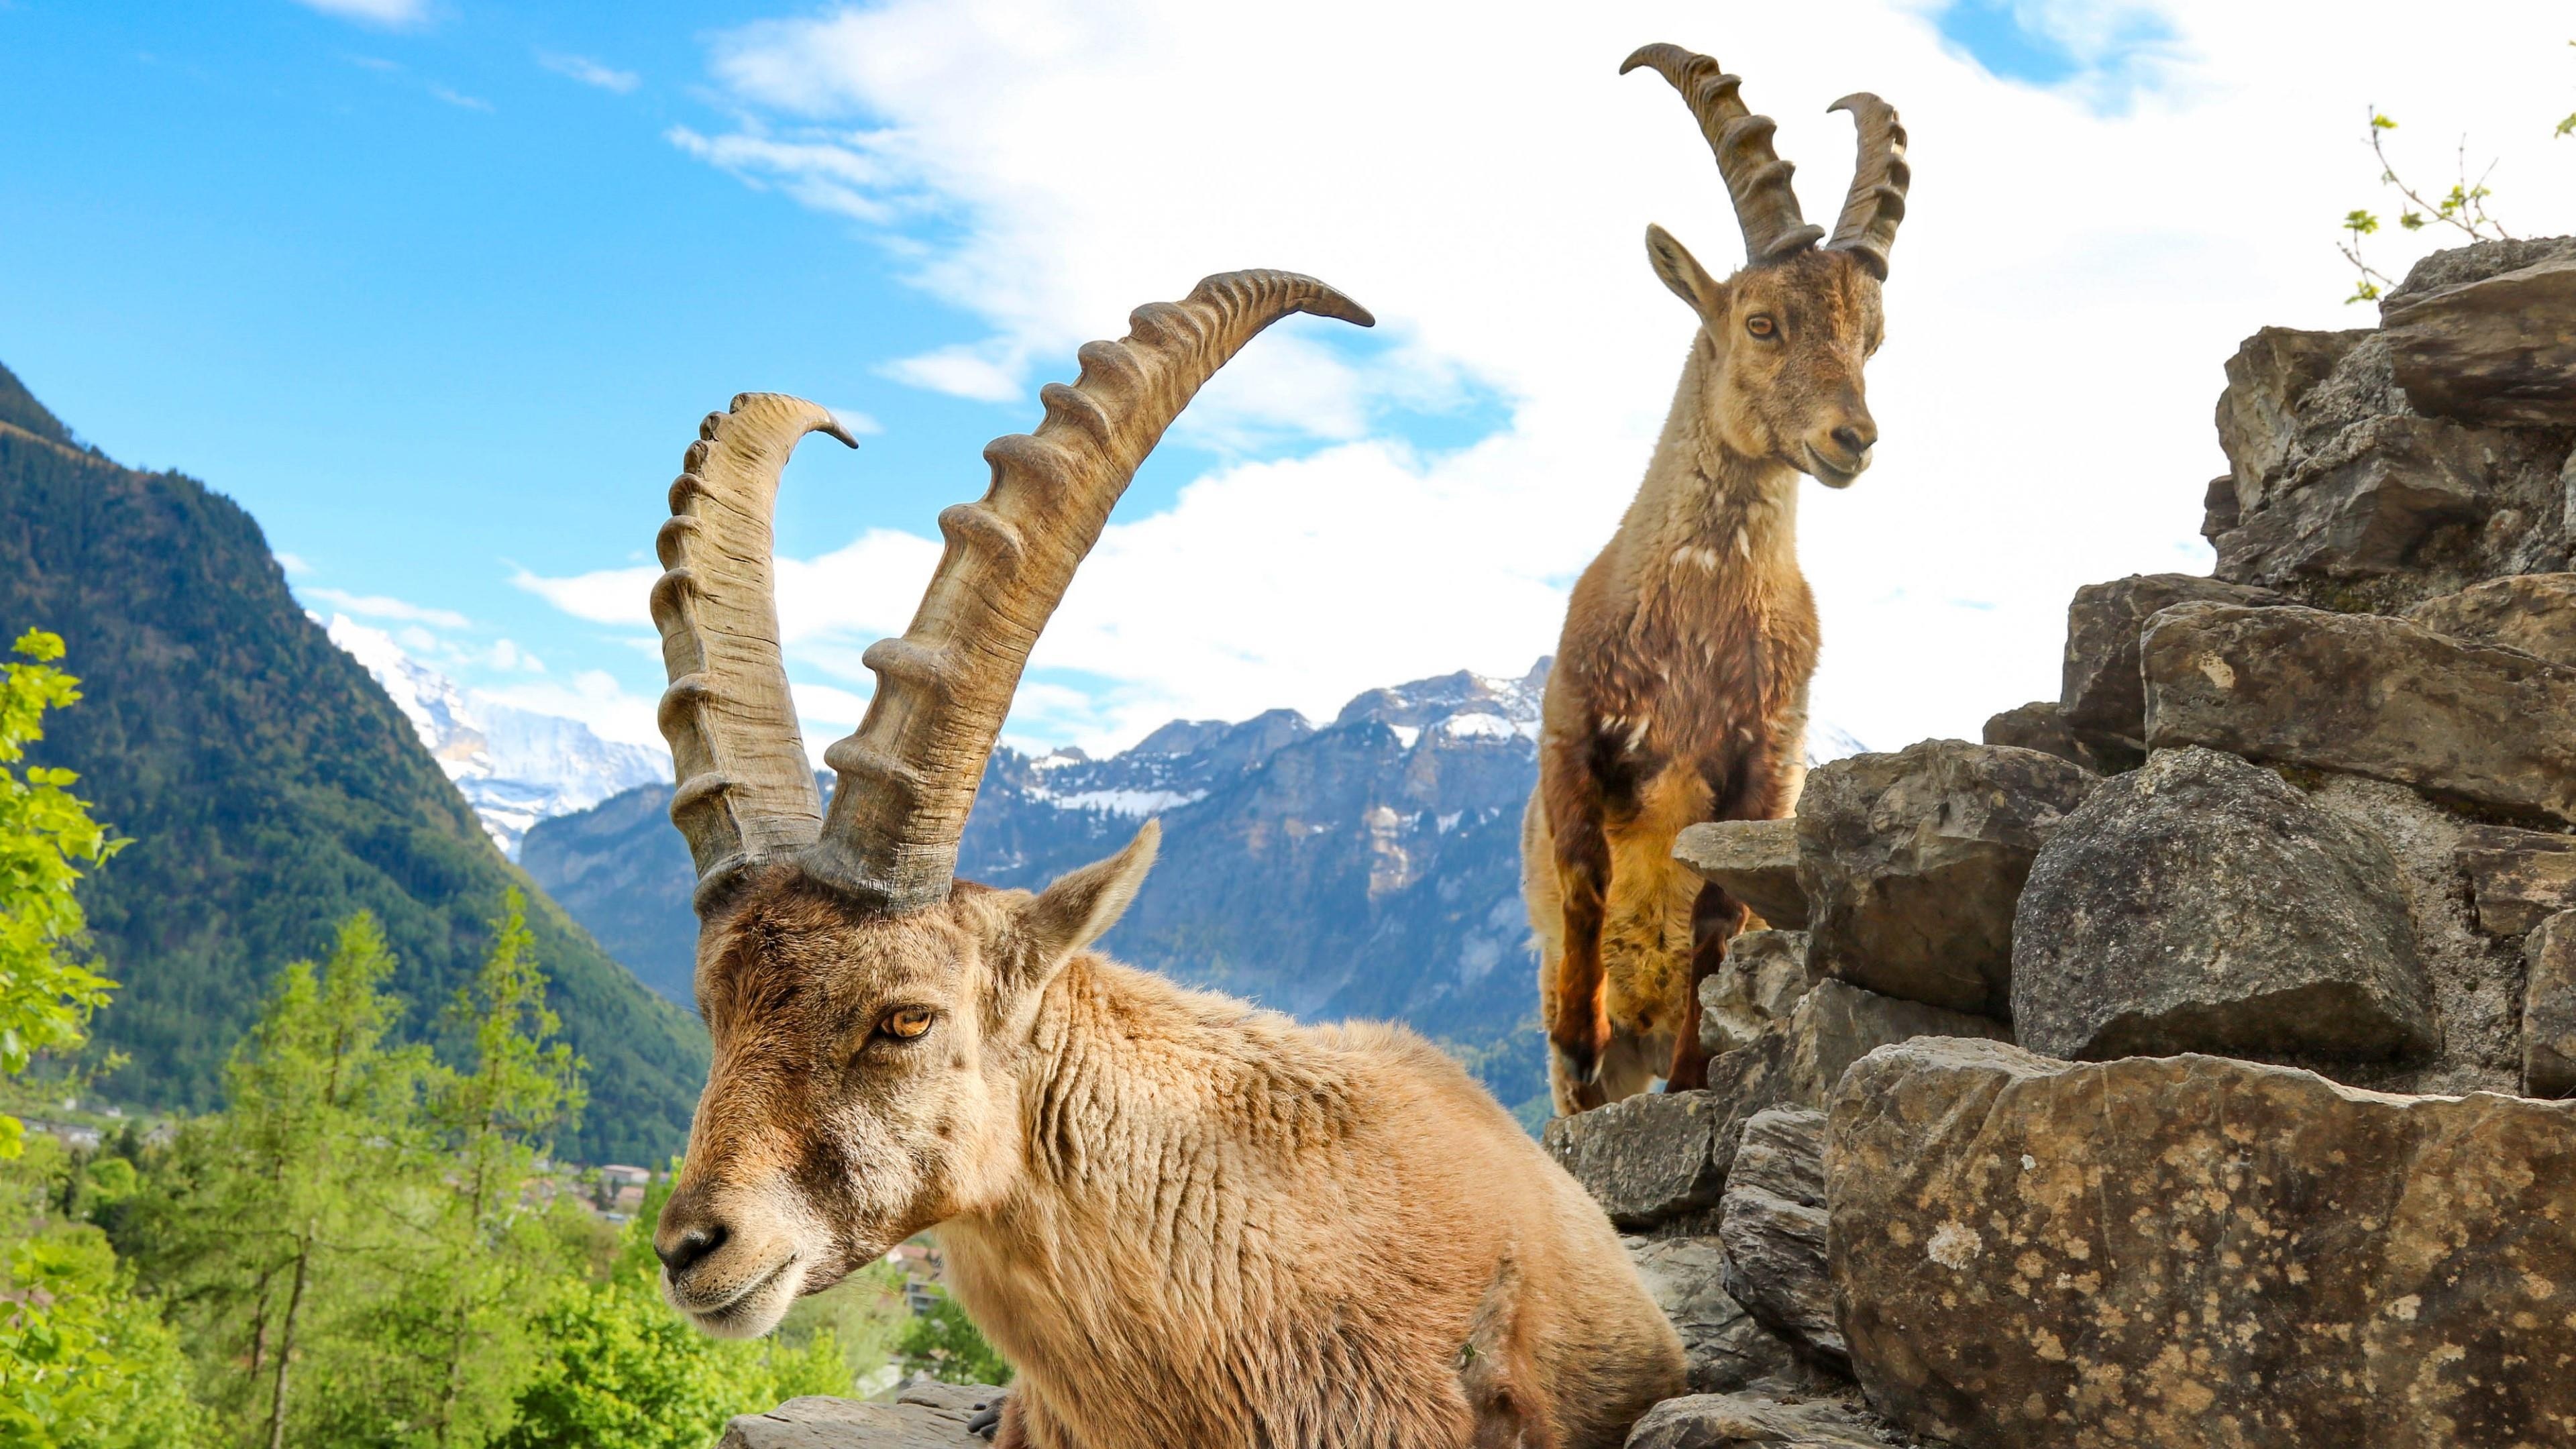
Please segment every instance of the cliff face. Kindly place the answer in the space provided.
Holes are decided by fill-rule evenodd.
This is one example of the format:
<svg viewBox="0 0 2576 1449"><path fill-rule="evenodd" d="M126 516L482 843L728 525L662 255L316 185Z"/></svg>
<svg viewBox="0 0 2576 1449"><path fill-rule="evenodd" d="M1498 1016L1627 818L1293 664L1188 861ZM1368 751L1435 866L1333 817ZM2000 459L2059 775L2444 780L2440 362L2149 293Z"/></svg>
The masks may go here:
<svg viewBox="0 0 2576 1449"><path fill-rule="evenodd" d="M506 889L529 882L505 861L385 692L295 604L253 518L185 475L133 471L69 444L70 433L0 371L0 627L59 632L88 697L50 722L38 761L77 770L98 817L135 842L82 891L99 949L122 990L95 1024L97 1049L126 1052L131 1062L102 1083L108 1093L152 1105L202 1109L216 1105L222 1059L254 1016L268 979L285 961L326 951L333 923L361 907L379 915L403 964L392 986L412 1003L407 1032L432 1037L439 1011L477 965ZM648 1161L681 1143L705 1062L704 1037L687 1015L647 992L541 893L531 889L530 917L568 1037L590 1063L591 1101L584 1125L561 1145L569 1156Z"/></svg>
<svg viewBox="0 0 2576 1449"><path fill-rule="evenodd" d="M1238 723L1175 721L1116 757L995 752L961 845L960 874L987 884L1031 888L1117 850L1149 815L1166 829L1159 865L1103 948L1118 958L1314 1019L1400 1018L1466 1056L1507 1105L1543 1095L1531 961L1518 887L1518 816L1535 780L1534 738L1544 667L1521 680L1487 680L1463 673L1365 693L1321 729L1285 710ZM670 787L655 785L534 827L522 849L524 867L640 977L675 1001L688 1001L695 933L687 852L666 818Z"/></svg>

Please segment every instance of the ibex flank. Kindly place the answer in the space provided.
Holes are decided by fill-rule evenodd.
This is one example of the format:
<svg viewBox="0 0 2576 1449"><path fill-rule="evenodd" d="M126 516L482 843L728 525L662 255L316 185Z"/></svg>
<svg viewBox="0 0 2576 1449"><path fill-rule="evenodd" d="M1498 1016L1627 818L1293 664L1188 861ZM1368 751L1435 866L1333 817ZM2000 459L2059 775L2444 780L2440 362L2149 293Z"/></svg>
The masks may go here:
<svg viewBox="0 0 2576 1449"><path fill-rule="evenodd" d="M1660 1074L1674 1090L1706 1085L1695 989L1750 917L1742 905L1679 868L1669 854L1679 830L1701 820L1778 818L1793 810L1804 776L1807 691L1820 646L1814 600L1797 563L1794 533L1799 473L1841 489L1869 465L1878 432L1865 399L1863 368L1882 340L1881 289L1909 178L1904 132L1892 107L1868 93L1837 101L1859 124L1859 168L1832 238L1804 221L1768 117L1751 114L1715 60L1670 45L1646 45L1621 70L1652 67L1678 90L1713 150L1746 240L1747 265L1720 281L1660 226L1645 233L1652 270L1699 321L1662 434L1620 528L1574 587L1544 705L1539 784L1523 820L1523 891L1541 950L1540 981L1555 1110L1567 1114L1636 1094Z"/></svg>
<svg viewBox="0 0 2576 1449"><path fill-rule="evenodd" d="M748 1336L918 1231L938 1226L958 1299L1016 1369L997 1443L1038 1449L1614 1447L1647 1406L1683 1390L1681 1349L1597 1206L1459 1066L1398 1027L1313 1028L1117 964L1089 950L1141 887L1159 836L1149 823L1125 851L1031 894L954 880L957 844L1029 652L1140 462L1200 385L1266 325L1294 311L1368 324L1369 314L1329 286L1285 272L1209 277L1184 302L1138 309L1128 339L1086 345L1078 383L1045 388L1042 427L989 445L990 491L941 515L946 551L908 632L866 654L879 683L860 729L825 752L839 780L824 814L788 697L771 587L771 512L780 468L804 433L838 429L827 411L787 396L747 395L707 421L672 492L653 604L672 683L660 711L680 782L671 812L696 858L700 923L696 989L714 1056L677 1185L655 1231L668 1300L708 1332Z"/></svg>

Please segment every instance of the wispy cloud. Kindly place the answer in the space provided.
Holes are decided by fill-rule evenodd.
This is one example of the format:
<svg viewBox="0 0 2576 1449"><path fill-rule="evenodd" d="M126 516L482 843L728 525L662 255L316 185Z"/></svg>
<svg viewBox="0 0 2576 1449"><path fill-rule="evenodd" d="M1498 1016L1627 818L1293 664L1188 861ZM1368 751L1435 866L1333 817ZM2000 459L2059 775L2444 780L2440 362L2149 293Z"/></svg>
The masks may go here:
<svg viewBox="0 0 2576 1449"><path fill-rule="evenodd" d="M379 595L359 595L332 588L306 588L301 593L355 615L456 629L468 628L472 623L466 616L451 610L419 605L394 597Z"/></svg>
<svg viewBox="0 0 2576 1449"><path fill-rule="evenodd" d="M279 550L272 553L283 571L290 576L302 576L311 574L314 570L307 561L295 553Z"/></svg>
<svg viewBox="0 0 2576 1449"><path fill-rule="evenodd" d="M430 12L430 0L297 0L308 8L327 14L389 28L413 27L426 21Z"/></svg>
<svg viewBox="0 0 2576 1449"><path fill-rule="evenodd" d="M1026 364L1025 355L1013 349L985 344L959 344L887 363L879 369L884 375L907 384L976 401L1007 402L1023 397L1026 390L1022 377Z"/></svg>
<svg viewBox="0 0 2576 1449"><path fill-rule="evenodd" d="M461 93L442 85L433 84L428 87L429 93L435 98L454 107L487 113L492 112L494 108L490 102L481 98Z"/></svg>
<svg viewBox="0 0 2576 1449"><path fill-rule="evenodd" d="M807 206L873 223L890 223L904 210L893 190L900 174L871 152L875 139L864 133L809 133L781 139L753 129L711 138L685 126L675 126L664 134L671 143L759 188L774 186Z"/></svg>
<svg viewBox="0 0 2576 1449"><path fill-rule="evenodd" d="M586 85L620 94L631 94L641 85L641 78L636 72L618 69L584 56L546 52L538 52L538 62L547 69Z"/></svg>

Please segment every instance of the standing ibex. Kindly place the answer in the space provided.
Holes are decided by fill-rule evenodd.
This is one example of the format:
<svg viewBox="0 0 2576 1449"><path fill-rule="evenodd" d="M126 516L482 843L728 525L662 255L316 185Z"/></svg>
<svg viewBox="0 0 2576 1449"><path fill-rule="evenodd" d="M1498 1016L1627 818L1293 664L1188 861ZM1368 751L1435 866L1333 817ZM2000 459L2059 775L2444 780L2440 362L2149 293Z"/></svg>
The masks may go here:
<svg viewBox="0 0 2576 1449"><path fill-rule="evenodd" d="M1819 651L1816 608L1796 560L1794 526L1799 472L1840 489L1868 465L1877 430L1864 401L1863 367L1882 339L1880 292L1909 177L1903 130L1892 107L1865 93L1836 102L1859 123L1859 168L1833 238L1804 222L1768 117L1751 114L1716 61L1669 44L1638 49L1621 68L1653 67L1679 90L1715 153L1745 237L1748 265L1720 282L1659 226L1646 229L1654 273L1698 315L1699 327L1648 471L1616 534L1575 585L1543 708L1540 782L1523 820L1523 890L1541 949L1540 982L1556 1111L1566 1114L1638 1093L1659 1071L1674 1089L1706 1085L1695 989L1748 916L1737 901L1688 877L1669 857L1677 832L1699 820L1777 818L1793 809L1803 779L1807 689Z"/></svg>
<svg viewBox="0 0 2576 1449"><path fill-rule="evenodd" d="M1184 302L1138 309L1129 339L1083 347L1080 381L1044 388L1045 423L989 445L990 492L940 515L948 546L911 627L865 655L880 680L861 727L825 753L839 783L822 816L783 675L771 585L771 516L778 471L805 432L838 430L825 410L781 395L747 395L707 421L672 492L653 604L672 684L659 711L681 782L671 810L695 857L701 922L696 987L715 1051L678 1184L655 1230L669 1301L711 1333L764 1333L792 1303L937 1224L959 1300L1018 1369L999 1443L1053 1449L1547 1446L1610 1449L1649 1404L1683 1390L1680 1348L1597 1207L1470 1078L1422 1039L1394 1026L1311 1027L1119 965L1087 950L1130 902L1155 854L1154 824L1123 852L1030 894L953 880L958 839L1029 652L1138 465L1201 383L1264 327L1292 311L1369 324L1368 312L1325 285L1290 273L1248 272L1208 278Z"/></svg>

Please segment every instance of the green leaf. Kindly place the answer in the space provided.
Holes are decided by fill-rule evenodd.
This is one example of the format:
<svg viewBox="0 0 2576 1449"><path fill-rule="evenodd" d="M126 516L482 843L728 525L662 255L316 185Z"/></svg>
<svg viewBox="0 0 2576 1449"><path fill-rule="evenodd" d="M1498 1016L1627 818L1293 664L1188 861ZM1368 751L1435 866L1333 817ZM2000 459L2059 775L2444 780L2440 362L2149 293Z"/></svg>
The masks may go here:
<svg viewBox="0 0 2576 1449"><path fill-rule="evenodd" d="M2383 113L2379 113L2374 111L2371 118L2371 126L2375 129L2396 129L2398 124L2393 118Z"/></svg>
<svg viewBox="0 0 2576 1449"><path fill-rule="evenodd" d="M2343 222L2343 228L2359 236L2374 233L2380 225L2378 218L2366 210L2356 209L2349 212Z"/></svg>

